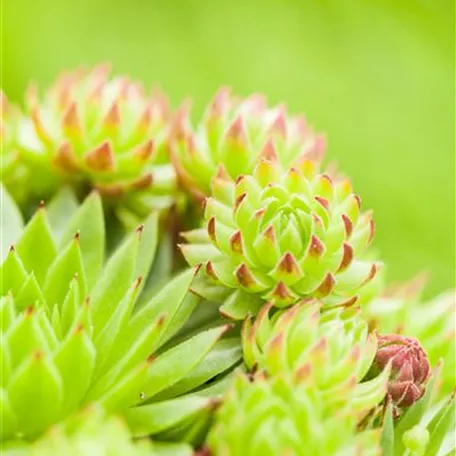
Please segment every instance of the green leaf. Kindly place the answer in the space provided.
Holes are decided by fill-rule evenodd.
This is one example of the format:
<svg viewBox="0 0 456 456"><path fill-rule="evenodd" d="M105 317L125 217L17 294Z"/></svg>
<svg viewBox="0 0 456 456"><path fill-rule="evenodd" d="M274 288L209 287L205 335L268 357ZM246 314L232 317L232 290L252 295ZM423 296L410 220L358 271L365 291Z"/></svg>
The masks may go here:
<svg viewBox="0 0 456 456"><path fill-rule="evenodd" d="M72 190L68 187L64 187L58 191L58 192L52 199L47 207L47 213L53 236L57 243L60 243L63 234L68 224L68 221L76 211L79 205L78 201Z"/></svg>
<svg viewBox="0 0 456 456"><path fill-rule="evenodd" d="M92 306L94 331L97 335L103 328L135 278L134 276L139 242L139 233L135 232L129 236L110 258L92 292Z"/></svg>
<svg viewBox="0 0 456 456"><path fill-rule="evenodd" d="M63 303L61 307L60 318L60 327L63 334L66 334L75 324L77 315L79 314L81 299L79 291L79 276L72 278L70 283L68 291L64 299Z"/></svg>
<svg viewBox="0 0 456 456"><path fill-rule="evenodd" d="M143 394L142 388L152 361L151 358L131 371L128 376L124 377L121 381L112 388L103 396L98 401L100 404L106 411L111 412L122 410L139 402Z"/></svg>
<svg viewBox="0 0 456 456"><path fill-rule="evenodd" d="M135 277L141 277L145 278L148 277L155 255L157 246L158 216L156 212L153 212L147 219L141 229L140 241L137 260L136 264ZM146 284L143 280L142 287Z"/></svg>
<svg viewBox="0 0 456 456"><path fill-rule="evenodd" d="M75 236L66 249L59 254L49 269L44 285L43 290L47 303L51 308L55 303L61 308L70 287L70 283L77 274L80 296L85 296L86 292L86 283L85 272L83 264L78 236Z"/></svg>
<svg viewBox="0 0 456 456"><path fill-rule="evenodd" d="M390 401L385 412L380 442L383 452L383 456L394 456L394 430L393 409L393 405Z"/></svg>
<svg viewBox="0 0 456 456"><path fill-rule="evenodd" d="M60 415L63 401L63 392L62 383L57 370L48 357L39 352L35 352L16 372L9 384L7 390L11 404L17 418L17 422L20 423L20 428L26 437L33 437L44 430L52 423L56 421Z"/></svg>
<svg viewBox="0 0 456 456"><path fill-rule="evenodd" d="M108 322L95 340L95 344L97 349L97 367L94 375L97 376L100 371L105 367L105 362L111 353L111 350L117 338L123 337L123 331L132 312L139 290L140 279L137 279L120 302ZM120 353L115 353L114 356L118 357Z"/></svg>
<svg viewBox="0 0 456 456"><path fill-rule="evenodd" d="M0 268L0 281L1 295L6 295L9 291L15 296L20 291L27 276L27 273L23 264L17 252L14 248L11 248L5 260Z"/></svg>
<svg viewBox="0 0 456 456"><path fill-rule="evenodd" d="M156 396L157 400L162 400L179 396L195 389L221 373L229 369L242 358L242 348L239 339L227 339L218 341L201 363L196 366L193 370L177 383Z"/></svg>
<svg viewBox="0 0 456 456"><path fill-rule="evenodd" d="M450 434L454 435L455 423L456 415L454 394L450 399L442 408L432 420L428 427L428 430L430 434L430 440L428 445L426 448L426 456L431 456L438 455L441 447L443 443L448 436Z"/></svg>
<svg viewBox="0 0 456 456"><path fill-rule="evenodd" d="M115 352L121 353L125 353L134 342L139 334L143 333L146 328L161 315L166 315L166 321L162 331L166 330L167 326L174 317L177 311L182 304L189 288L193 275L193 270L187 270L168 283L150 302L133 315L128 325L122 338L116 345Z"/></svg>
<svg viewBox="0 0 456 456"><path fill-rule="evenodd" d="M50 352L50 347L46 338L39 324L37 316L37 310L30 306L16 321L14 325L8 331L3 341L9 349L11 357L11 365L14 368L21 364L23 361L32 351L37 350L48 353Z"/></svg>
<svg viewBox="0 0 456 456"><path fill-rule="evenodd" d="M90 338L84 328L81 326L76 328L66 339L55 354L54 359L55 365L60 373L62 380L64 394L63 409L63 413L66 414L74 410L80 403L89 387L94 369L96 358L96 350Z"/></svg>
<svg viewBox="0 0 456 456"><path fill-rule="evenodd" d="M22 232L23 224L22 216L18 208L9 194L0 182L0 222L1 244L1 262L5 258L10 247L12 245L16 242Z"/></svg>
<svg viewBox="0 0 456 456"><path fill-rule="evenodd" d="M42 292L41 288L38 283L33 272L27 278L24 283L22 287L18 293L15 299L16 307L18 311L24 310L27 306L32 305L38 304L38 306L45 306L45 299Z"/></svg>
<svg viewBox="0 0 456 456"><path fill-rule="evenodd" d="M241 320L247 317L247 315L256 315L264 302L259 296L246 293L241 290L237 290L229 296L224 302L220 308L220 312L224 317L236 320Z"/></svg>
<svg viewBox="0 0 456 456"><path fill-rule="evenodd" d="M6 331L13 323L15 321L16 313L15 303L13 298L10 293L0 299L0 328L2 333Z"/></svg>
<svg viewBox="0 0 456 456"><path fill-rule="evenodd" d="M98 278L103 264L104 253L105 232L103 210L101 200L98 192L92 192L69 221L63 234L60 245L65 246L74 237L75 233L79 232L80 238L80 245L86 276L88 290L91 290Z"/></svg>
<svg viewBox="0 0 456 456"><path fill-rule="evenodd" d="M208 354L215 344L230 327L229 324L221 327L202 332L177 346L172 348L157 358L149 370L147 380L144 387L144 392L147 399L151 398L156 394L171 386L180 380L200 363Z"/></svg>
<svg viewBox="0 0 456 456"><path fill-rule="evenodd" d="M34 273L39 283L43 284L48 270L57 254L57 248L53 239L51 230L47 218L45 208L39 208L31 220L26 226L22 235L18 241L16 247L26 270Z"/></svg>
<svg viewBox="0 0 456 456"><path fill-rule="evenodd" d="M17 428L17 420L10 402L7 392L2 388L0 391L0 411L1 415L0 436L1 442L5 441L13 436Z"/></svg>
<svg viewBox="0 0 456 456"><path fill-rule="evenodd" d="M140 334L126 353L120 353L115 350L113 352L116 361L115 365L106 372L106 366L104 369L103 375L92 387L88 395L89 398L94 398L100 395L114 384L122 380L123 377L128 376L129 372L148 357L152 353L157 342L163 330L164 318L158 318L141 334Z"/></svg>
<svg viewBox="0 0 456 456"><path fill-rule="evenodd" d="M160 345L161 347L180 330L189 319L201 298L195 295L190 292L186 295L181 304L170 321L167 325L164 334L161 336Z"/></svg>
<svg viewBox="0 0 456 456"><path fill-rule="evenodd" d="M162 288L171 280L173 267L173 247L171 236L167 233L162 233L157 249L151 269L136 307L140 308L145 304Z"/></svg>
<svg viewBox="0 0 456 456"><path fill-rule="evenodd" d="M193 416L211 404L211 399L203 398L195 396L188 396L186 397L135 407L126 410L125 414L125 418L130 429L134 437L142 437L161 432L172 427Z"/></svg>

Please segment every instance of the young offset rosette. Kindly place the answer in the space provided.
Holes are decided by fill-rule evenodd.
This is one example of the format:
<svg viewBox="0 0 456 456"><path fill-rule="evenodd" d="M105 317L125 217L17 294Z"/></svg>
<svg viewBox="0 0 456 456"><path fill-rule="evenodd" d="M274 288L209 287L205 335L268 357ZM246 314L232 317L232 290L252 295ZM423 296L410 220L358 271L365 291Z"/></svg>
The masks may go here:
<svg viewBox="0 0 456 456"><path fill-rule="evenodd" d="M164 143L167 132L169 116L167 103L161 94L147 95L140 84L123 77L108 78L108 70L104 65L90 71L78 70L64 74L40 97L36 86L31 86L27 94L25 115L17 127L17 140L21 161L25 165L36 170L46 182L47 188L41 188L38 182L28 182L32 197L44 198L50 195L61 182L71 183L79 189L97 188L105 198L123 201L129 210L144 216L153 208L167 207L171 203L175 187L175 174L169 161Z"/></svg>
<svg viewBox="0 0 456 456"><path fill-rule="evenodd" d="M308 158L320 161L325 150L326 145L323 137L315 133L302 116L290 117L284 106L269 107L264 97L256 93L244 99L234 95L226 88L222 88L214 97L202 119L196 126L192 125L188 112L188 104L185 104L176 117L170 143L173 160L181 181L185 188L199 200L210 194L212 179L220 168L234 179L241 174L250 174L261 156L268 157L272 155L277 156L281 164L286 167L298 160Z"/></svg>
<svg viewBox="0 0 456 456"><path fill-rule="evenodd" d="M410 407L422 397L425 391L427 382L430 375L430 368L426 353L417 340L412 338L394 334L378 335L378 348L372 368L373 373L381 371L391 364L391 369L390 378L388 384L388 396L392 401L398 412L402 409Z"/></svg>
<svg viewBox="0 0 456 456"><path fill-rule="evenodd" d="M327 305L338 305L353 301L358 291L377 274L379 264L367 259L365 253L374 236L374 224L371 212L361 213L360 200L347 180L334 181L311 162L306 160L284 171L277 157L259 160L252 175L241 175L235 181L226 173L218 174L212 184L212 196L206 199L204 215L205 227L182 234L188 243L180 247L190 265L202 264L208 281L197 290L204 295L214 283L219 291L218 299L226 299L221 311L226 315L235 318L243 318L248 312L255 313L264 300L271 301L278 307L286 307L304 298L319 298Z"/></svg>
<svg viewBox="0 0 456 456"><path fill-rule="evenodd" d="M379 430L363 430L359 425L358 414L350 401L342 401L337 408L328 408L317 392L303 384L300 376L281 375L270 378L256 375L252 383L246 376L239 376L234 382L216 416L216 420L208 438L208 454L230 456L268 456L287 455L306 456L351 455L376 456L382 454L379 439ZM375 407L376 399L365 405Z"/></svg>
<svg viewBox="0 0 456 456"><path fill-rule="evenodd" d="M332 389L350 380L360 381L368 371L376 352L376 336L368 333L367 323L360 317L360 309L353 307L332 309L321 313L321 303L315 300L311 302L302 302L290 308L274 312L271 303L264 305L256 318L247 318L243 325L242 336L245 364L249 370L265 369L271 376L285 371L307 370L312 371L313 380L320 389Z"/></svg>

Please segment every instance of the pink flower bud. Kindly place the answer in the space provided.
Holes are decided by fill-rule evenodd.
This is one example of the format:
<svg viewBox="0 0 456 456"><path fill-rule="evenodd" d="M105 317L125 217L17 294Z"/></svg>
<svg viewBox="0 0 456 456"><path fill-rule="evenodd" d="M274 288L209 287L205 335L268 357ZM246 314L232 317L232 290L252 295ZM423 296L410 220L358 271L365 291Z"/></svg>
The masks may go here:
<svg viewBox="0 0 456 456"><path fill-rule="evenodd" d="M378 346L374 362L376 369L383 370L390 362L391 368L391 372L388 384L388 395L396 406L400 408L405 408L409 407L421 398L425 391L426 383L430 374L430 368L428 359L426 353L417 340L412 338L394 334L378 335Z"/></svg>

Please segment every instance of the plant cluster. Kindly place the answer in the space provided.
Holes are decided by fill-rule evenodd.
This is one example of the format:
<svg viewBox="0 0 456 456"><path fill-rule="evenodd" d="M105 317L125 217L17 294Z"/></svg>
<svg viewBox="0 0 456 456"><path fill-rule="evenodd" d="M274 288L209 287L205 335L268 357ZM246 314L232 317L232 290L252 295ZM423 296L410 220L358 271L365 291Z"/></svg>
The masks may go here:
<svg viewBox="0 0 456 456"><path fill-rule="evenodd" d="M376 231L372 211L365 211L348 178L323 163L326 141L300 116L290 116L284 106L269 107L264 97L256 94L244 99L221 88L198 123L193 120L188 102L173 112L162 93L148 94L140 84L124 77L110 78L105 65L89 71L82 69L64 74L44 94L32 84L21 107L1 98L1 326L1 448L5 455L193 455L228 456L323 455L448 456L454 452L455 437L454 360L454 292L450 291L426 303L420 302L421 280L392 288L384 284L383 263L370 247Z"/></svg>

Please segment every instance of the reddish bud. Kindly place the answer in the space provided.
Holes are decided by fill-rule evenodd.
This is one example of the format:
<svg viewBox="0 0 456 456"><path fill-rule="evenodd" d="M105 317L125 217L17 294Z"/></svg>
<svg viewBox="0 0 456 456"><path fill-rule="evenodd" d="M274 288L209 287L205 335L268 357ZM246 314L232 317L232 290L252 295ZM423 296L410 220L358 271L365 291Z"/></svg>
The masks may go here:
<svg viewBox="0 0 456 456"><path fill-rule="evenodd" d="M409 407L421 398L425 391L426 384L430 374L430 365L426 354L424 350L416 339L395 334L378 335L378 345L377 352L375 357L373 369L381 371L389 364L391 365L391 372L388 384L388 394L395 405L400 408L404 408Z"/></svg>

